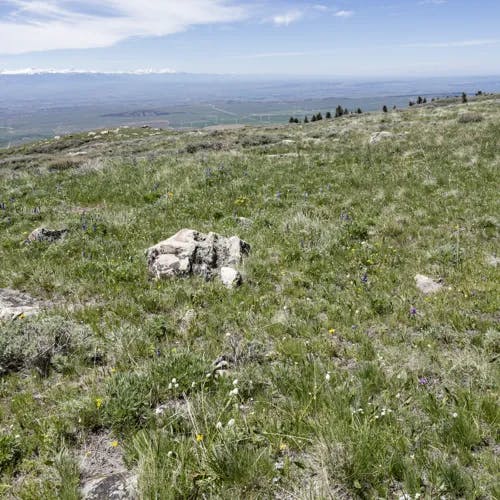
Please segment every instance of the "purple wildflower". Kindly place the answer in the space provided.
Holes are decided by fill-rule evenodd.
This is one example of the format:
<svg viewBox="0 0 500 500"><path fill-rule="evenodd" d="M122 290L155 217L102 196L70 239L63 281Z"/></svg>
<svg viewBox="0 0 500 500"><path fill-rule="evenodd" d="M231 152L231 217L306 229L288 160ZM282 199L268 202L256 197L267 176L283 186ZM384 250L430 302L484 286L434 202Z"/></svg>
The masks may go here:
<svg viewBox="0 0 500 500"><path fill-rule="evenodd" d="M425 377L420 377L418 380L419 385L427 385L429 382L429 380Z"/></svg>
<svg viewBox="0 0 500 500"><path fill-rule="evenodd" d="M368 283L368 279L367 272L366 274L365 272L361 278L362 283L366 284Z"/></svg>
<svg viewBox="0 0 500 500"><path fill-rule="evenodd" d="M417 313L417 309L416 308L412 306L410 309L410 316L415 317Z"/></svg>

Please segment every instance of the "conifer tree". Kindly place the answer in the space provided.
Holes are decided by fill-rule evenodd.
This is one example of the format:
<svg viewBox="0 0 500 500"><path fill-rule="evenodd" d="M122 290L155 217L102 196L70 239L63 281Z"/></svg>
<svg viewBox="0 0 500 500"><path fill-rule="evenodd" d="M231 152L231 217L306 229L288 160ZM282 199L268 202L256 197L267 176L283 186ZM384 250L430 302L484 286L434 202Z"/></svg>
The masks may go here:
<svg viewBox="0 0 500 500"><path fill-rule="evenodd" d="M383 112L386 113L388 112L388 109L386 105L384 105L383 108Z"/></svg>
<svg viewBox="0 0 500 500"><path fill-rule="evenodd" d="M308 120L307 114L304 119L304 123L309 123L309 118Z"/></svg>
<svg viewBox="0 0 500 500"><path fill-rule="evenodd" d="M326 114L325 118L327 119L331 119L332 117L331 112L328 111Z"/></svg>

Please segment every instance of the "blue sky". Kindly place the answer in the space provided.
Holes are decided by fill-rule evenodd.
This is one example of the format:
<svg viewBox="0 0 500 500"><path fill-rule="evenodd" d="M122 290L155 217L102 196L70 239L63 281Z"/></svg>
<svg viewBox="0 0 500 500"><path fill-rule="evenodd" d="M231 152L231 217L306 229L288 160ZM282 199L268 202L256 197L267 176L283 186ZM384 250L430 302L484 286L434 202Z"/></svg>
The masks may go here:
<svg viewBox="0 0 500 500"><path fill-rule="evenodd" d="M337 0L333 1L275 0L174 0L0 0L0 69L14 70L26 67L107 71L129 71L148 68L200 73L271 74L402 77L410 76L487 75L500 74L500 0Z"/></svg>

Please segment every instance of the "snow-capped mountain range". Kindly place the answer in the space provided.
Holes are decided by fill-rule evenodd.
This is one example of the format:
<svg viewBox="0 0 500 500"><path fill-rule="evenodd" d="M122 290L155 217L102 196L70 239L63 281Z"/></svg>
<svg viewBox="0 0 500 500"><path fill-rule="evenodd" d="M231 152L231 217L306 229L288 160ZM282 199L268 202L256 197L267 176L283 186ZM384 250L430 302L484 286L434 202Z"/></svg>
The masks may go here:
<svg viewBox="0 0 500 500"><path fill-rule="evenodd" d="M57 74L102 74L125 75L142 75L165 74L176 74L175 70L167 68L161 69L138 69L134 70L112 71L83 70L79 69L52 69L30 68L24 68L22 69L17 69L13 70L5 69L0 69L0 75L34 75Z"/></svg>

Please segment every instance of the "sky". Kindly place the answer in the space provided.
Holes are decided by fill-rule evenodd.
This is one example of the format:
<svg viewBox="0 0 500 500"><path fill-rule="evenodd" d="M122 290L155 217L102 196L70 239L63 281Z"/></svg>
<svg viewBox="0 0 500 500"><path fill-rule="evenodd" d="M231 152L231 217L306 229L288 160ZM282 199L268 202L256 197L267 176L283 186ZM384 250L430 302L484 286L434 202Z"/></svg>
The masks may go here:
<svg viewBox="0 0 500 500"><path fill-rule="evenodd" d="M18 70L23 68L72 69L111 72L147 69L194 73L294 75L326 75L364 77L402 77L500 74L500 0L252 0L0 0L0 70Z"/></svg>

